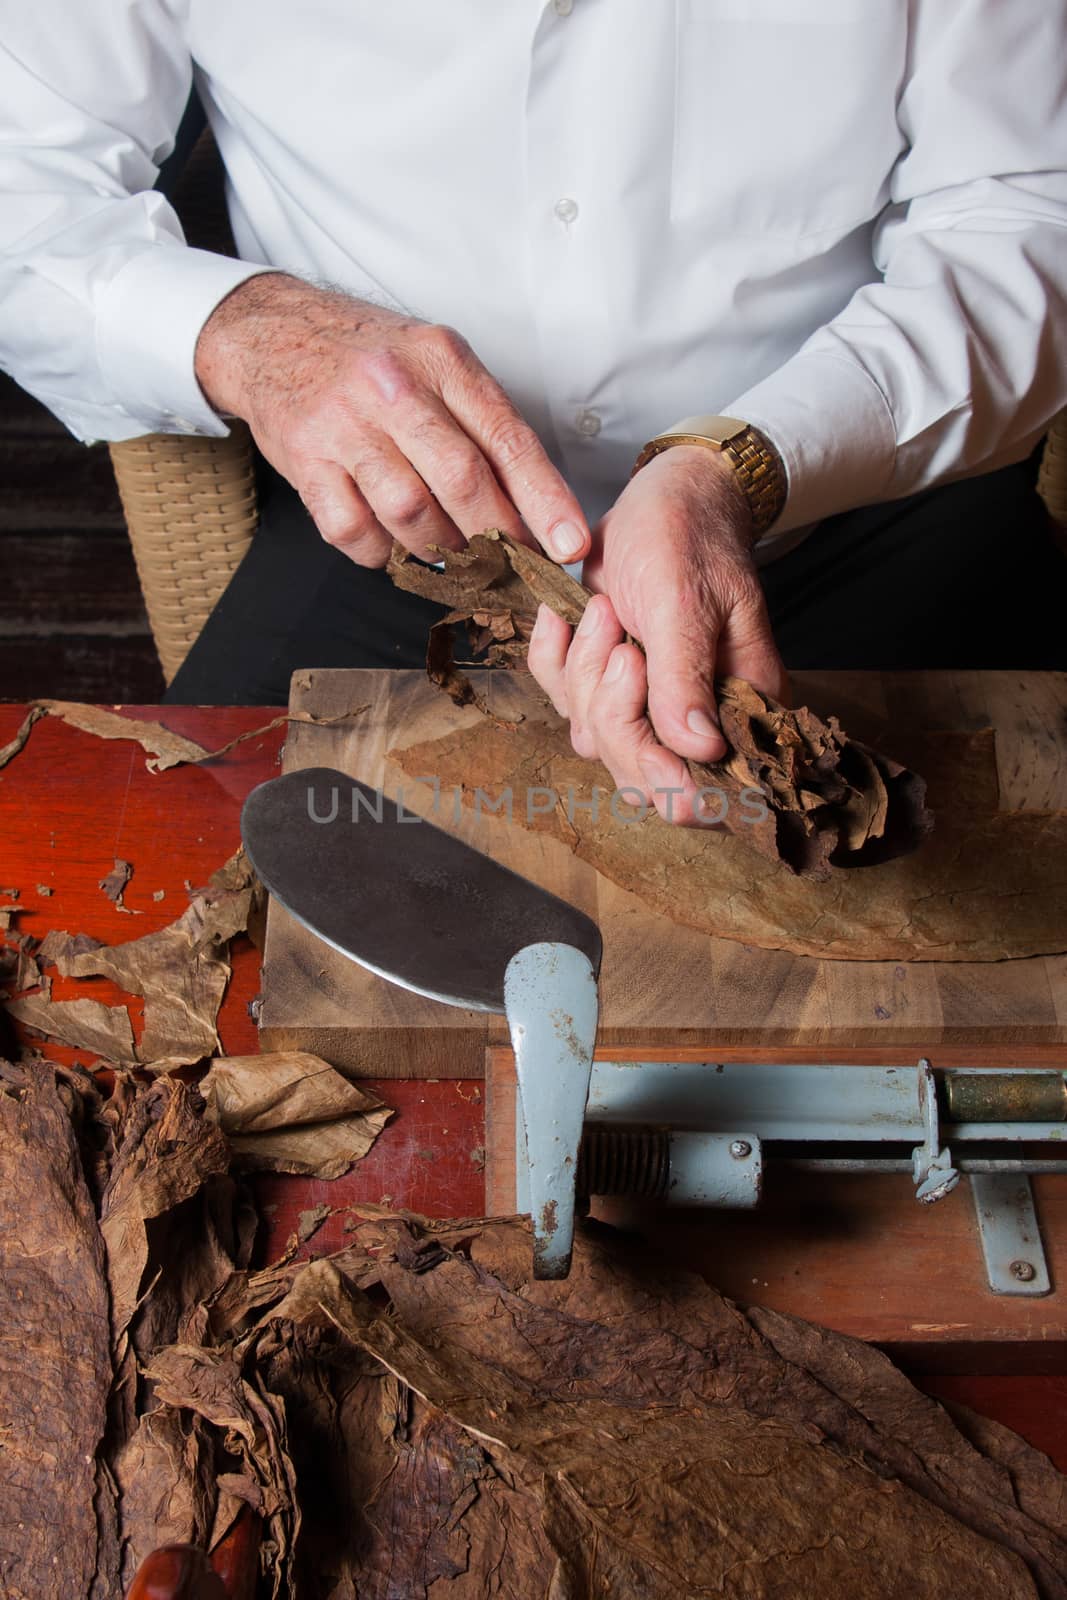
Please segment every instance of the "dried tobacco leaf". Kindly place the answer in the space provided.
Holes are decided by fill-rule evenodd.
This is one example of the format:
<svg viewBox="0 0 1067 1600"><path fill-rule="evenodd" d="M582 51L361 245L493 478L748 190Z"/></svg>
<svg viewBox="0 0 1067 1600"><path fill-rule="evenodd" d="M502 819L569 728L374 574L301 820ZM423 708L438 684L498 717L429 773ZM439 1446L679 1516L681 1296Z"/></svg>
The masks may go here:
<svg viewBox="0 0 1067 1600"><path fill-rule="evenodd" d="M218 1123L227 1138L237 1169L244 1171L279 1171L330 1179L340 1176L365 1155L393 1113L376 1095L346 1079L320 1057L300 1052L273 1052L247 1057L224 1057L213 1061L200 1085L209 1116Z"/></svg>
<svg viewBox="0 0 1067 1600"><path fill-rule="evenodd" d="M16 994L32 989L37 989L46 997L50 994L51 980L42 971L38 958L39 942L27 934L16 934L9 945L0 946L0 983Z"/></svg>
<svg viewBox="0 0 1067 1600"><path fill-rule="evenodd" d="M351 1246L330 1259L240 1277L213 1303L206 1350L184 1345L158 1354L150 1367L165 1409L231 1433L241 1456L240 1481L263 1497L277 1559L269 1565L276 1588L329 1599L559 1593L662 1600L694 1591L762 1597L822 1591L882 1599L907 1574L909 1595L982 1592L1060 1600L1067 1594L1067 1507L1061 1475L1019 1440L986 1456L879 1354L856 1341L762 1313L746 1314L698 1278L665 1265L631 1239L594 1226L578 1231L573 1276L563 1283L533 1282L529 1227L515 1220L424 1223L367 1205ZM1013 1473L1028 1483L1026 1505L1013 1490ZM289 1491L300 1509L299 1527L284 1500Z"/></svg>
<svg viewBox="0 0 1067 1600"><path fill-rule="evenodd" d="M395 543L387 568L395 586L450 608L447 615L432 626L427 645L427 674L459 705L474 703L486 710L467 677L456 669L453 657L453 629L467 622L471 646L477 654L486 651L489 665L511 665L523 660L536 613L528 587L511 566L504 537L493 531L472 540L462 551L447 552L444 570L422 564Z"/></svg>
<svg viewBox="0 0 1067 1600"><path fill-rule="evenodd" d="M133 867L131 863L120 858L115 858L112 871L99 881L99 887L114 905L117 911L129 914L142 914L134 911L124 905L124 892L133 874Z"/></svg>
<svg viewBox="0 0 1067 1600"><path fill-rule="evenodd" d="M0 1062L0 1323L0 1438L2 1442L4 1501L0 1586L9 1600L110 1600L119 1590L117 1525L113 1489L98 1456L103 1441L112 1371L108 1337L108 1295L103 1250L63 1069Z"/></svg>
<svg viewBox="0 0 1067 1600"><path fill-rule="evenodd" d="M225 1137L203 1114L203 1104L196 1091L172 1078L163 1078L134 1095L115 1133L115 1146L109 1179L102 1195L100 1228L107 1252L113 1342L119 1348L140 1302L151 1253L148 1223L195 1197L210 1177L227 1173L229 1160Z"/></svg>
<svg viewBox="0 0 1067 1600"><path fill-rule="evenodd" d="M28 712L12 739L0 749L0 769L7 765L25 746L37 721L47 714L42 706L34 705Z"/></svg>
<svg viewBox="0 0 1067 1600"><path fill-rule="evenodd" d="M716 683L720 723L730 751L720 764L688 763L696 788L711 791L724 831L735 832L747 846L807 877L828 878L832 867L873 865L915 851L933 828L933 816L926 810L924 781L888 758L849 740L833 716L825 723L809 709L787 710L743 680L727 677ZM488 710L452 660L451 633L456 623L474 624L474 649L487 651L487 665L513 667L522 664L539 604L547 604L572 626L580 621L590 595L567 571L499 530L487 530L458 552L442 551L443 569L422 566L396 544L388 568L394 584L452 608L432 632L427 655L428 674L459 704L475 703Z"/></svg>
<svg viewBox="0 0 1067 1600"><path fill-rule="evenodd" d="M923 850L888 862L876 872L835 872L827 879L796 875L783 864L747 848L740 834L662 826L658 819L615 816L610 803L615 787L606 770L574 755L564 723L533 709L523 722L509 726L483 720L434 740L388 752L408 776L434 772L443 790L455 789L471 807L479 789L483 815L508 794L520 797L540 788L571 799L548 813L513 804L511 824L545 833L671 920L714 936L818 958L846 960L975 961L1015 959L1067 951L1067 813L999 812L993 735L948 733L924 739L908 734L941 822ZM888 785L908 780L889 772Z"/></svg>
<svg viewBox="0 0 1067 1600"><path fill-rule="evenodd" d="M333 1208L326 1204L320 1204L301 1211L298 1218L297 1235L300 1244L305 1244L314 1236L333 1213Z"/></svg>
<svg viewBox="0 0 1067 1600"><path fill-rule="evenodd" d="M144 996L144 1027L136 1058L155 1072L167 1072L177 1066L193 1064L219 1051L216 1017L230 976L228 942L238 933L246 930L259 913L263 894L242 850L238 850L212 877L205 888L195 893L187 910L170 926L121 945L105 946L84 936L52 932L41 945L40 958L52 960L61 974L70 977L107 976L127 992ZM100 1054L128 1061L134 1057L101 1049Z"/></svg>
<svg viewBox="0 0 1067 1600"><path fill-rule="evenodd" d="M130 1016L124 1006L107 1006L97 1001L83 998L55 1002L45 993L7 1002L7 1012L26 1027L47 1038L121 1064L130 1064L137 1059Z"/></svg>
<svg viewBox="0 0 1067 1600"><path fill-rule="evenodd" d="M107 739L130 740L141 745L148 757L146 764L148 772L157 773L185 764L202 764L216 760L245 742L257 738L290 721L305 721L328 724L351 720L367 709L366 705L348 711L339 717L320 719L301 714L284 714L257 728L242 733L215 750L207 750L195 741L173 732L157 722L126 717L96 706L53 699L36 700L13 739L0 749L0 770L24 748L35 724L45 716L55 716L79 730Z"/></svg>

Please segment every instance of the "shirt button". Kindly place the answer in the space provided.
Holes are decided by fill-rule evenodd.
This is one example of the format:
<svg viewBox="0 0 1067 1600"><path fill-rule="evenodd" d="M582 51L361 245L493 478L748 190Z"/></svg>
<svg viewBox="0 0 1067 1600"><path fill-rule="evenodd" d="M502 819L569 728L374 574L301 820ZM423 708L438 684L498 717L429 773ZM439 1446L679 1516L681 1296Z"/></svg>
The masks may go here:
<svg viewBox="0 0 1067 1600"><path fill-rule="evenodd" d="M574 221L578 215L579 209L577 203L571 198L565 197L558 200L554 208L555 215L561 222L568 224Z"/></svg>
<svg viewBox="0 0 1067 1600"><path fill-rule="evenodd" d="M594 437L599 434L602 424L599 414L591 409L582 409L577 414L575 420L576 431L587 437Z"/></svg>
<svg viewBox="0 0 1067 1600"><path fill-rule="evenodd" d="M561 17L570 15L573 9L573 0L552 0L554 12Z"/></svg>

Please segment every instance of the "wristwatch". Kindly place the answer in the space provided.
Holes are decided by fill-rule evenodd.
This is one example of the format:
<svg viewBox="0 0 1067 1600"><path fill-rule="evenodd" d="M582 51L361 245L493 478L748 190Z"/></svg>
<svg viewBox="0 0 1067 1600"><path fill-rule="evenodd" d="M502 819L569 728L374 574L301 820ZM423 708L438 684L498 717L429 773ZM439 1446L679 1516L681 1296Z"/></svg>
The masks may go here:
<svg viewBox="0 0 1067 1600"><path fill-rule="evenodd" d="M730 464L751 509L754 534L757 538L769 529L784 508L787 489L786 471L780 456L764 435L747 422L733 417L704 415L686 418L647 443L639 454L631 476L662 451L676 445L700 445L721 453Z"/></svg>

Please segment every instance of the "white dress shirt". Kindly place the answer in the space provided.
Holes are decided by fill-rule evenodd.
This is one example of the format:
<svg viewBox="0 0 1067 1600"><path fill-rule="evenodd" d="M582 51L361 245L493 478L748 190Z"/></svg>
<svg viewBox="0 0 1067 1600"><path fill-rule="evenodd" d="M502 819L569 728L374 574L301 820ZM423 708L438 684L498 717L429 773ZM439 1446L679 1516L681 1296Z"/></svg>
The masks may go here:
<svg viewBox="0 0 1067 1600"><path fill-rule="evenodd" d="M329 283L461 330L531 422L593 521L618 497L640 445L685 414L720 411L752 421L778 445L791 486L779 536L832 513L1021 458L1067 395L1067 0L374 0L0 0L0 362L83 439L120 439L154 431L225 433L194 378L194 341L213 307L263 264ZM225 160L239 263L185 247L173 210L151 188L195 79Z"/></svg>

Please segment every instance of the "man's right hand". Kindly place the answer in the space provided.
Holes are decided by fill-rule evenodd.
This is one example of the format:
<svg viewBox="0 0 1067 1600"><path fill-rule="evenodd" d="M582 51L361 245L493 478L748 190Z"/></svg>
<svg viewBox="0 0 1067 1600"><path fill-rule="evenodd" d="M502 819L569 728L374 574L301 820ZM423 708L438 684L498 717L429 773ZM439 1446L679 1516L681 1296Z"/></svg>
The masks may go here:
<svg viewBox="0 0 1067 1600"><path fill-rule="evenodd" d="M196 347L195 372L208 400L217 410L246 419L263 454L296 488L324 538L362 566L385 566L394 537L416 555L432 557L431 546L458 549L473 535L495 526L528 543L530 533L556 561L578 560L589 550L589 530L579 504L548 458L538 438L459 333L279 273L247 279L218 306L202 330Z"/></svg>

